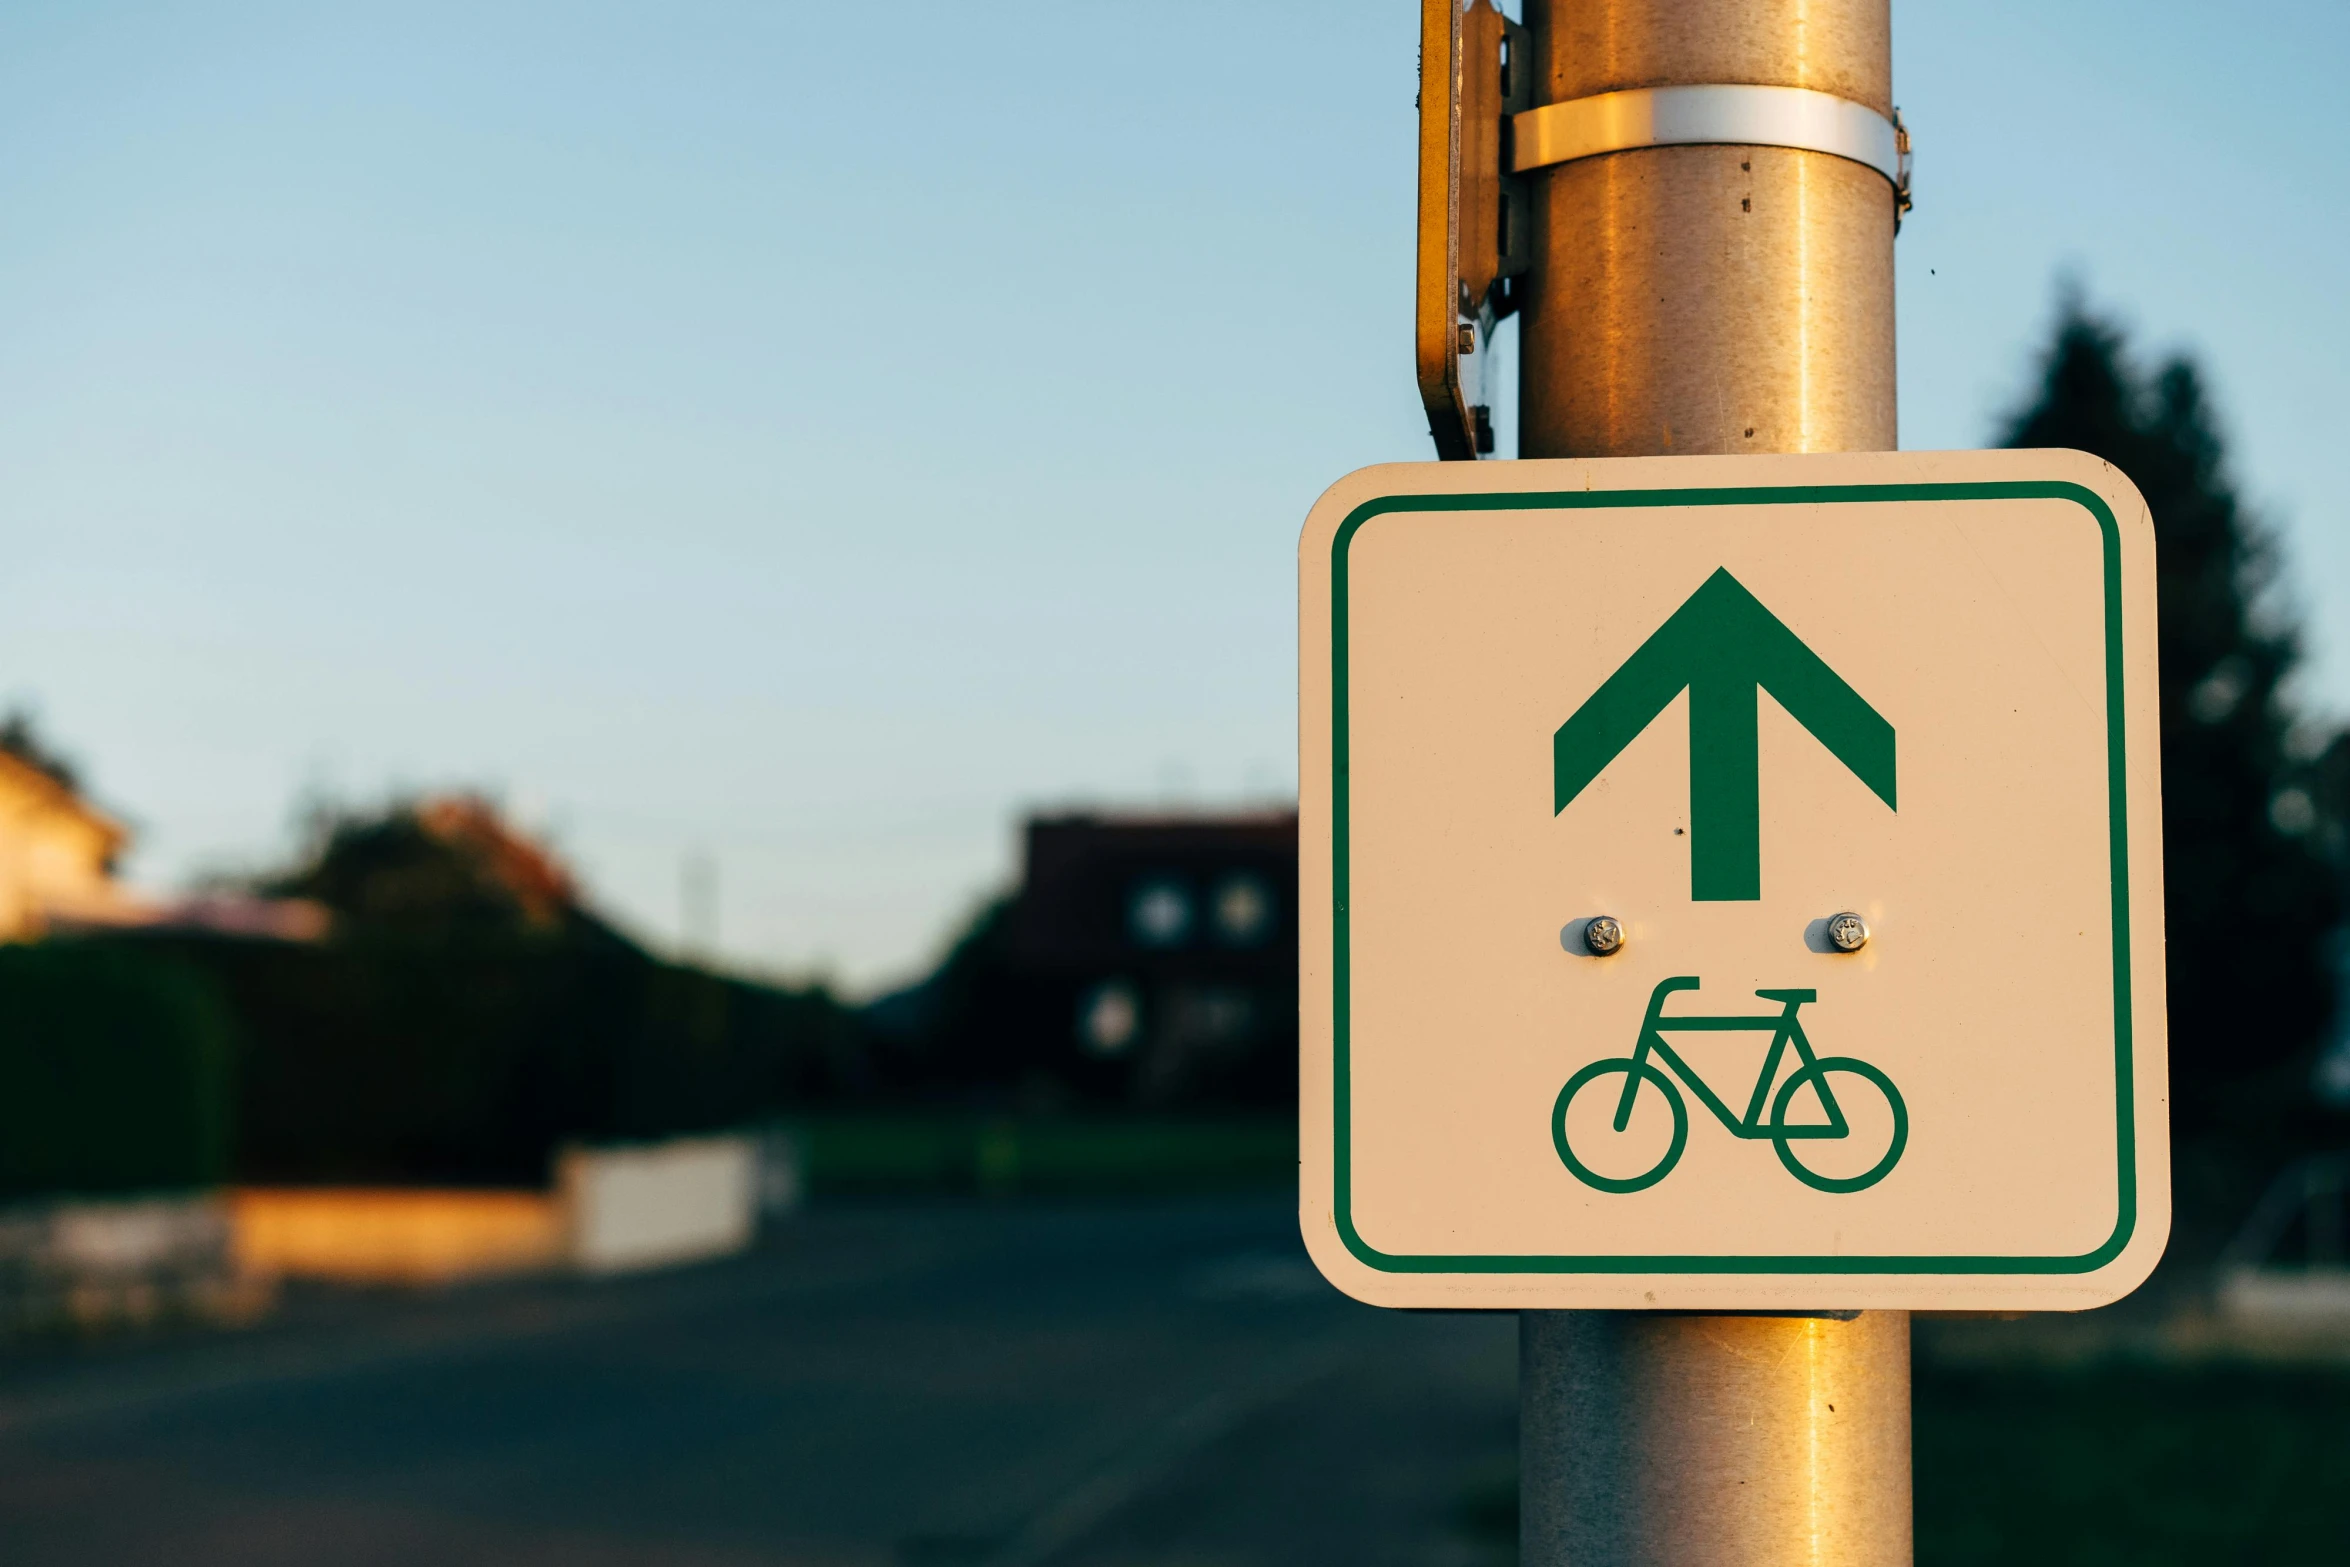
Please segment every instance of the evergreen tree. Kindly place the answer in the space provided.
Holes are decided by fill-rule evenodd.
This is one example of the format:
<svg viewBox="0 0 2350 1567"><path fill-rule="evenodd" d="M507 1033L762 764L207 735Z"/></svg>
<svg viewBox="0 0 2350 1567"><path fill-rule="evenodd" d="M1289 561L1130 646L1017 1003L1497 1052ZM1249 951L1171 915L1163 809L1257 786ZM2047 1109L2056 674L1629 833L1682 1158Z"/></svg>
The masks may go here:
<svg viewBox="0 0 2350 1567"><path fill-rule="evenodd" d="M2296 758L2290 743L2296 717L2280 688L2301 653L2295 630L2260 602L2276 571L2274 547L2235 494L2203 381L2190 361L2175 357L2148 372L2132 361L2119 329L2066 299L2034 400L2004 432L2009 447L2072 447L2106 459L2134 481L2148 503L2156 534L2169 1015L2174 1127L2188 1136L2229 1124L2241 1131L2307 1107L2308 1066L2332 1013L2331 943L2343 906L2330 850L2340 838L2321 779L2330 771Z"/></svg>

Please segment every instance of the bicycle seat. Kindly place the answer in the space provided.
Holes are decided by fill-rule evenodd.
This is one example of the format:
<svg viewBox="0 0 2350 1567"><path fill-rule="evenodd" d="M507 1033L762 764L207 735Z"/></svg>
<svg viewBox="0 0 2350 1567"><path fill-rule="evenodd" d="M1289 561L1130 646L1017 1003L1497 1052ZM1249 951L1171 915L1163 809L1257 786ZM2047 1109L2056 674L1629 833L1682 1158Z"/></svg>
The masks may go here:
<svg viewBox="0 0 2350 1567"><path fill-rule="evenodd" d="M1807 1003L1816 1001L1817 993L1815 989L1758 989L1755 993L1758 997L1784 1003Z"/></svg>

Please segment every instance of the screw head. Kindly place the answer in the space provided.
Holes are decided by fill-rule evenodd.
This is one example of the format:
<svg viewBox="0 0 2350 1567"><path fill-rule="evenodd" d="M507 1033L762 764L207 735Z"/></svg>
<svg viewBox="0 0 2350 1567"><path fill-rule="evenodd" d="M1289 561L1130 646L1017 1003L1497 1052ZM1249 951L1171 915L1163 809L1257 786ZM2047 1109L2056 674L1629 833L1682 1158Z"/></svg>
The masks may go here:
<svg viewBox="0 0 2350 1567"><path fill-rule="evenodd" d="M1585 922L1582 938L1585 949L1595 956L1607 956L1621 949L1625 941L1625 933L1619 921L1612 916L1600 915Z"/></svg>
<svg viewBox="0 0 2350 1567"><path fill-rule="evenodd" d="M1864 918L1857 913L1846 911L1831 916L1826 925L1827 940L1836 951L1848 953L1858 951L1869 942L1871 932Z"/></svg>

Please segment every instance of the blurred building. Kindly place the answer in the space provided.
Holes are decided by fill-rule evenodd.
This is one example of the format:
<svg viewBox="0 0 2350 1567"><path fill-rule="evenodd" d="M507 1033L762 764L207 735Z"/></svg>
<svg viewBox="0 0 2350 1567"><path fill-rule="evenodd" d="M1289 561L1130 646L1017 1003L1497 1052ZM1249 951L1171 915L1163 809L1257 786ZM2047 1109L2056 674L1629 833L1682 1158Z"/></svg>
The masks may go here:
<svg viewBox="0 0 2350 1567"><path fill-rule="evenodd" d="M322 937L329 923L325 909L301 900L265 898L229 888L161 898L135 893L117 878L118 863L132 836L129 828L90 802L80 791L73 770L45 754L26 734L21 717L0 721L0 942L27 941L54 934L118 931L198 931L232 936L305 941Z"/></svg>
<svg viewBox="0 0 2350 1567"><path fill-rule="evenodd" d="M26 940L45 934L56 922L108 918L129 907L115 878L115 863L129 836L127 828L83 799L64 772L0 747L0 940Z"/></svg>
<svg viewBox="0 0 2350 1567"><path fill-rule="evenodd" d="M1297 819L1293 812L1216 816L1048 815L1026 825L1021 885L1003 913L992 944L1003 982L994 992L1000 1033L1015 1030L1030 1036L1029 1058L1098 1096L1150 1103L1284 1103L1294 1095L1297 979Z"/></svg>

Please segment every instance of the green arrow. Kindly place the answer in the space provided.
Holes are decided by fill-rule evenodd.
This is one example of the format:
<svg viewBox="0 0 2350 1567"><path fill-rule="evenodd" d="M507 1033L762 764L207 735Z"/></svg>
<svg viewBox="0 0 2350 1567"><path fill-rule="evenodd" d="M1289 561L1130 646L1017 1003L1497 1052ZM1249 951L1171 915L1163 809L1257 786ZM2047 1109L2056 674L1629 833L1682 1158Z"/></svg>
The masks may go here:
<svg viewBox="0 0 2350 1567"><path fill-rule="evenodd" d="M1741 901L1760 899L1758 688L1769 694L1887 805L1895 807L1895 733L1891 725L1727 571L1719 568L1576 711L1554 735L1554 812L1563 810L1684 689L1689 690L1691 878L1694 901Z"/></svg>

